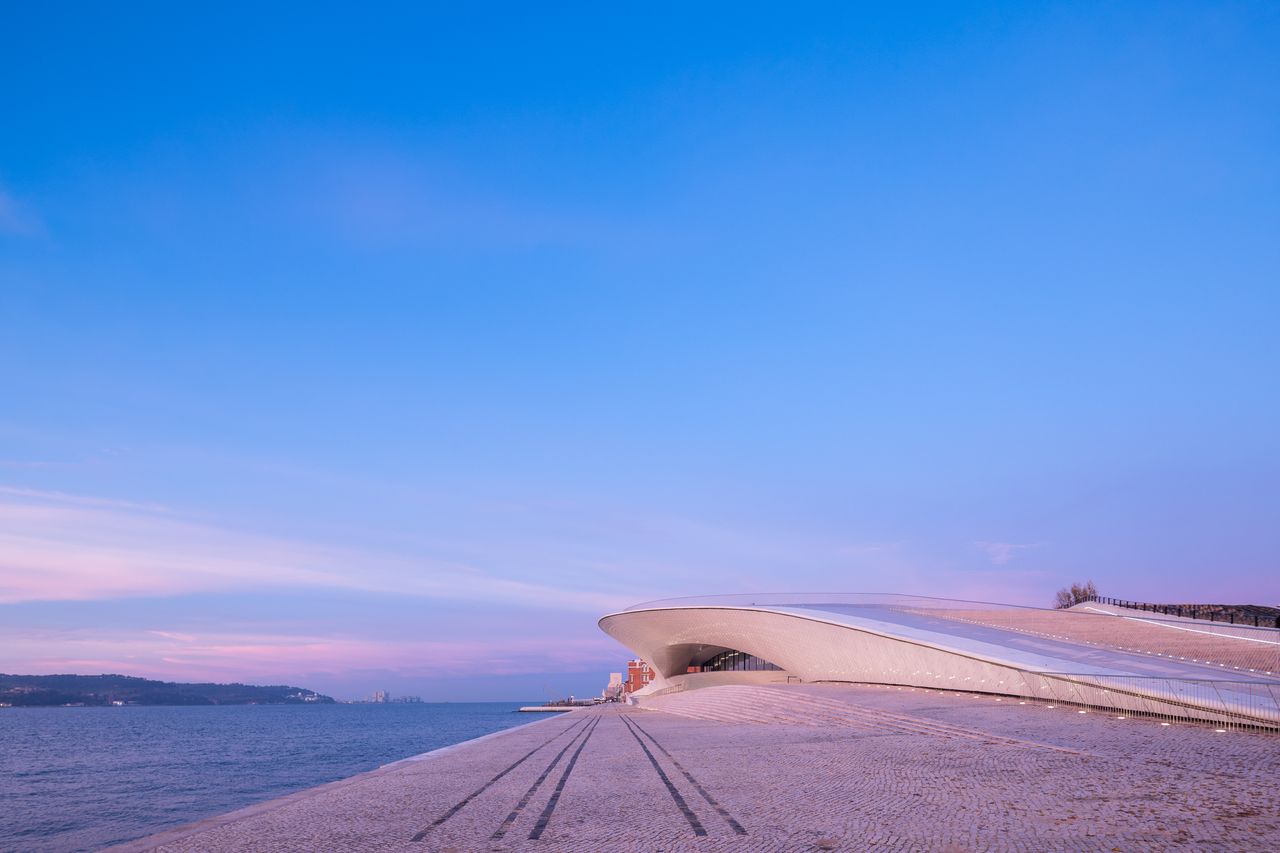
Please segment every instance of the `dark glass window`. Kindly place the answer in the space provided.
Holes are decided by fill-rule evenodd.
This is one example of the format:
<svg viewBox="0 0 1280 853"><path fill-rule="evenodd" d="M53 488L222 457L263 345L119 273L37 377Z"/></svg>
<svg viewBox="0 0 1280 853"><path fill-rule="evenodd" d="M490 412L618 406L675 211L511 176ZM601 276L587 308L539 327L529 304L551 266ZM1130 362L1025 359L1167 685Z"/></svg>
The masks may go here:
<svg viewBox="0 0 1280 853"><path fill-rule="evenodd" d="M702 664L700 668L702 672L735 671L781 671L779 666L752 655L743 652L730 650L718 654Z"/></svg>

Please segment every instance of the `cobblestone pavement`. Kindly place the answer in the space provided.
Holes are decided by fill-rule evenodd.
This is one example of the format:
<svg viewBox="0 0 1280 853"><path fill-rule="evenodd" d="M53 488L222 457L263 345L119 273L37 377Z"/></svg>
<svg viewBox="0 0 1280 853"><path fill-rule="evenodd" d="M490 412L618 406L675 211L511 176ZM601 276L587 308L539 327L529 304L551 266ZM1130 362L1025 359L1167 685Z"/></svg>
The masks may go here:
<svg viewBox="0 0 1280 853"><path fill-rule="evenodd" d="M714 688L653 700L649 709L607 705L544 720L420 760L412 760L118 848L122 851L707 851L926 850L1093 851L1186 850L1259 851L1280 849L1280 736L1149 721L970 694L877 687L804 685L791 687Z"/></svg>

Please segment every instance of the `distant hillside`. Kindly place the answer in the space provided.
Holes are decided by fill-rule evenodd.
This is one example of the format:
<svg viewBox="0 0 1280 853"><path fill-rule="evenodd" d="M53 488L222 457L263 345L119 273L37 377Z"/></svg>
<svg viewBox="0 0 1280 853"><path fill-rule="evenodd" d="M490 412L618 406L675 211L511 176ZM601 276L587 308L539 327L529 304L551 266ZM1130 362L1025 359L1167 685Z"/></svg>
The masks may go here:
<svg viewBox="0 0 1280 853"><path fill-rule="evenodd" d="M0 705L25 706L56 706L73 705L102 706L115 704L138 705L217 705L334 703L333 699L302 688L281 685L261 686L237 684L189 683L172 683L114 674L104 675L16 675L0 674Z"/></svg>

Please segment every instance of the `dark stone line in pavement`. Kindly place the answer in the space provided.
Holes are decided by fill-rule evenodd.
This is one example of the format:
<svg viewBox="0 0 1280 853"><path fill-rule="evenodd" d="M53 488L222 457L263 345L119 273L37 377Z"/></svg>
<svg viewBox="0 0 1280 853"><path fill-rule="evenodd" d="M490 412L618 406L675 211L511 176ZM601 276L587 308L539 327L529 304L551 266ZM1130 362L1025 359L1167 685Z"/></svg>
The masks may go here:
<svg viewBox="0 0 1280 853"><path fill-rule="evenodd" d="M493 785L522 764L540 750L567 732L584 724L587 721L580 721L566 727L528 752L515 762L500 772L479 788L453 806L428 826L413 836L412 841L417 842L423 841L431 829L438 827L452 817L469 803Z"/></svg>
<svg viewBox="0 0 1280 853"><path fill-rule="evenodd" d="M545 808L529 836L532 841L540 838L548 823L555 809L565 785L587 742L602 719L598 717L593 721L592 726L580 743L563 772Z"/></svg>
<svg viewBox="0 0 1280 853"><path fill-rule="evenodd" d="M671 781L644 742L635 731L628 726L628 730L640 745L652 765L657 772L676 804L693 829L696 835L705 836L707 832L675 786Z"/></svg>
<svg viewBox="0 0 1280 853"><path fill-rule="evenodd" d="M859 685L719 686L645 700L645 709L603 705L428 756L123 845L112 853L404 853L480 851L531 853L812 853L816 848L884 853L937 853L981 849L996 853L1280 850L1280 752L1276 736L1088 712L1050 702L1018 702L960 692ZM499 842L490 836L546 765L564 751ZM410 837L522 757L524 761L471 799L417 844ZM744 835L719 822L689 776L750 832ZM697 836L670 792L675 786L706 831ZM554 787L561 790L538 838L528 838ZM571 774L559 780L580 746ZM649 769L656 761L668 778Z"/></svg>
<svg viewBox="0 0 1280 853"><path fill-rule="evenodd" d="M644 734L685 777L698 792L729 825L737 834L744 835L748 834L745 828L724 809L705 789L670 753L659 741L628 714L622 719Z"/></svg>
<svg viewBox="0 0 1280 853"><path fill-rule="evenodd" d="M564 746L528 789L491 837L495 840L500 840L511 826L539 788L558 764L565 754L577 743L585 731L586 737L581 740L583 745L599 722L598 718L591 722Z"/></svg>

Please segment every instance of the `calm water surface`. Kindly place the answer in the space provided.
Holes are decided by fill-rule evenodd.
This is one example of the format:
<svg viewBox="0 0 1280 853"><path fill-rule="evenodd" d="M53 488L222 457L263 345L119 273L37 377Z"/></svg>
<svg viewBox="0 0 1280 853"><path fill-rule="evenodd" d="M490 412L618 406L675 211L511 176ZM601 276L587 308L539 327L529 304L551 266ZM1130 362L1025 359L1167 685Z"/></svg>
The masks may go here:
<svg viewBox="0 0 1280 853"><path fill-rule="evenodd" d="M164 707L0 709L0 851L67 851L92 850L362 772L396 760L532 721L532 715L516 713L520 703L432 703L396 705Z"/></svg>

